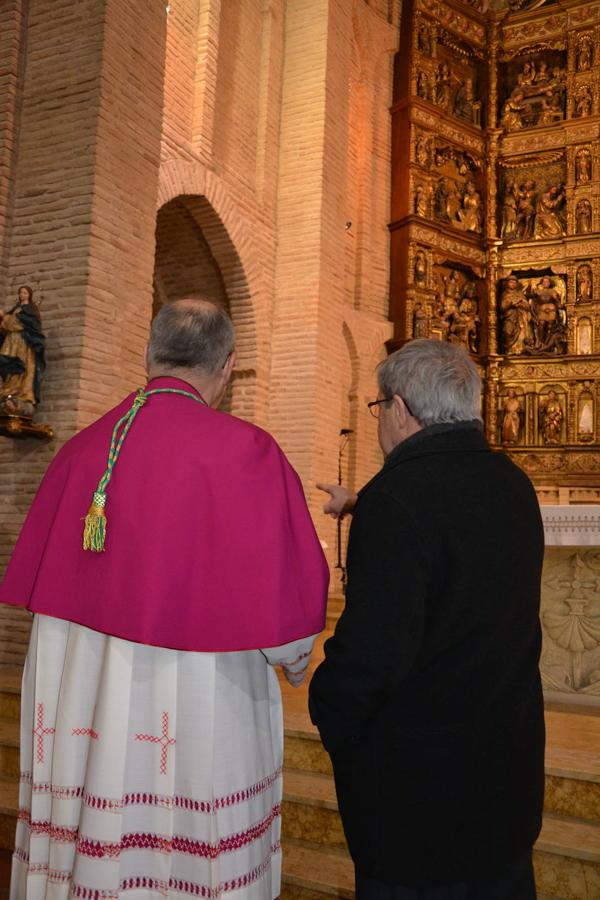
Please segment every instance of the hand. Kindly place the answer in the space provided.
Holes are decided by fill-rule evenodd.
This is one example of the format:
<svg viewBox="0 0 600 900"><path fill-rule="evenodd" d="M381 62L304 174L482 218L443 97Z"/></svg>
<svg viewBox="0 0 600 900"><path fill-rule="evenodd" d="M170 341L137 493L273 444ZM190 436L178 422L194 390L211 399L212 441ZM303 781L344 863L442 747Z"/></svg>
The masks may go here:
<svg viewBox="0 0 600 900"><path fill-rule="evenodd" d="M341 518L346 514L352 512L357 499L356 493L341 485L331 484L317 483L316 487L320 490L329 494L331 499L323 505L323 512L335 519Z"/></svg>

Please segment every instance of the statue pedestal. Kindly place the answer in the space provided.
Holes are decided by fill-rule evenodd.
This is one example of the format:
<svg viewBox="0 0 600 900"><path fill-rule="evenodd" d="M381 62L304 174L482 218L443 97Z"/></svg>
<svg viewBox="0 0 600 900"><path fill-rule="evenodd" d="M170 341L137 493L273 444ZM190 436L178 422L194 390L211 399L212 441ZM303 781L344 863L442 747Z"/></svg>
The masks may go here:
<svg viewBox="0 0 600 900"><path fill-rule="evenodd" d="M543 634L541 669L545 696L548 701L579 705L600 706L600 505L541 506L544 525L546 549L542 581L541 619Z"/></svg>
<svg viewBox="0 0 600 900"><path fill-rule="evenodd" d="M36 424L30 419L26 417L15 415L0 415L0 435L13 438L29 438L31 437L43 440L51 440L54 435L53 429L47 425L40 425Z"/></svg>

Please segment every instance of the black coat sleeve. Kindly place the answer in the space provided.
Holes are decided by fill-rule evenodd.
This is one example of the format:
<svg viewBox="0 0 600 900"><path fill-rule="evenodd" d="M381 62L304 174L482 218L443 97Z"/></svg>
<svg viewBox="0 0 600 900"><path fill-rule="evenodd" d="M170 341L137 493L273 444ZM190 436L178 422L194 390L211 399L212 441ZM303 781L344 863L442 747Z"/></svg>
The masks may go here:
<svg viewBox="0 0 600 900"><path fill-rule="evenodd" d="M348 583L345 608L337 624L334 635L325 644L325 660L317 669L310 685L309 704L312 721L319 729L324 746L332 752L359 741L369 721L385 703L387 697L409 673L421 645L424 623L426 584L426 570L414 528L402 506L386 493L372 488L359 498L351 528L348 552Z"/></svg>

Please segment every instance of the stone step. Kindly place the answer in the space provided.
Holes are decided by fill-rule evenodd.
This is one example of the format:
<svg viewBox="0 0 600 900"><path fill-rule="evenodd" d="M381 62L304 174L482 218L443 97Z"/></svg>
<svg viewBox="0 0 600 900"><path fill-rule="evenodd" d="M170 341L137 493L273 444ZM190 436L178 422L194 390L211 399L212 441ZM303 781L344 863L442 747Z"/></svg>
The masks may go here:
<svg viewBox="0 0 600 900"><path fill-rule="evenodd" d="M5 719L0 719L0 778L11 779L17 783L20 775L19 736L19 722L15 720Z"/></svg>
<svg viewBox="0 0 600 900"><path fill-rule="evenodd" d="M312 846L289 839L285 841L283 856L281 900L323 900L327 897L354 898L354 872L353 865L349 857L330 848Z"/></svg>
<svg viewBox="0 0 600 900"><path fill-rule="evenodd" d="M534 865L536 876L536 884L539 892L561 900L597 900L600 896L600 823L583 822L549 814L544 817L543 827L534 852Z"/></svg>
<svg viewBox="0 0 600 900"><path fill-rule="evenodd" d="M284 840L288 838L345 850L346 844L338 809L333 780L331 776L317 773L285 770L283 783L282 834Z"/></svg>

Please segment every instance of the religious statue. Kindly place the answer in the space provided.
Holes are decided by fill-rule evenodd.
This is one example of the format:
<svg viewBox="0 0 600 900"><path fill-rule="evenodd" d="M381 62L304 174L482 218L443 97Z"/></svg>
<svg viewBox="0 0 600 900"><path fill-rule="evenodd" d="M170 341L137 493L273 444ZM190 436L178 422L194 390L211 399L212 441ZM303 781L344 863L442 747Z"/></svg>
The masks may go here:
<svg viewBox="0 0 600 900"><path fill-rule="evenodd" d="M430 87L428 75L424 72L418 72L416 86L417 92L417 96L422 99L429 100L430 98Z"/></svg>
<svg viewBox="0 0 600 900"><path fill-rule="evenodd" d="M41 319L38 307L33 299L33 290L27 285L19 287L16 302L6 314L0 310L0 376L2 383L0 390L0 413L31 418L40 399L40 381L45 368L45 337L41 330Z"/></svg>
<svg viewBox="0 0 600 900"><path fill-rule="evenodd" d="M415 149L415 159L418 164L423 167L427 167L429 162L429 140L425 135L421 134L416 138Z"/></svg>
<svg viewBox="0 0 600 900"><path fill-rule="evenodd" d="M414 263L414 282L422 287L425 283L427 278L427 263L424 251L418 250L415 256Z"/></svg>
<svg viewBox="0 0 600 900"><path fill-rule="evenodd" d="M516 229L516 237L520 240L528 240L533 237L535 220L537 192L536 187L536 182L531 179L527 179L519 188L518 197Z"/></svg>
<svg viewBox="0 0 600 900"><path fill-rule="evenodd" d="M417 36L417 44L419 51L429 56L431 55L431 37L429 29L427 25L423 23L421 23L418 29Z"/></svg>
<svg viewBox="0 0 600 900"><path fill-rule="evenodd" d="M593 40L590 34L584 34L581 38L578 46L576 62L577 71L586 71L592 68L593 60Z"/></svg>
<svg viewBox="0 0 600 900"><path fill-rule="evenodd" d="M540 401L540 423L543 440L545 444L555 444L560 443L561 436L562 424L564 417L563 409L555 391L549 390L547 398Z"/></svg>
<svg viewBox="0 0 600 900"><path fill-rule="evenodd" d="M413 338L428 338L428 330L427 313L420 301L415 304L413 315Z"/></svg>
<svg viewBox="0 0 600 900"><path fill-rule="evenodd" d="M554 286L552 278L546 275L541 278L531 298L533 331L534 337L533 346L529 348L529 352L536 353L566 353L566 340L561 296Z"/></svg>
<svg viewBox="0 0 600 900"><path fill-rule="evenodd" d="M501 116L501 125L505 131L511 131L523 128L523 122L522 115L527 107L522 103L524 96L522 91L515 91L503 105Z"/></svg>
<svg viewBox="0 0 600 900"><path fill-rule="evenodd" d="M421 185L417 185L415 190L414 209L415 213L419 216L424 217L427 215L427 196L426 189Z"/></svg>
<svg viewBox="0 0 600 900"><path fill-rule="evenodd" d="M566 194L562 183L548 187L537 199L534 233L535 239L552 238L566 234L566 223L563 212L566 201Z"/></svg>
<svg viewBox="0 0 600 900"><path fill-rule="evenodd" d="M454 101L453 111L455 116L479 125L479 114L481 106L480 102L476 100L474 93L473 80L467 77L457 90Z"/></svg>
<svg viewBox="0 0 600 900"><path fill-rule="evenodd" d="M576 228L576 233L581 234L591 233L592 229L592 209L590 201L585 198L578 201L575 212Z"/></svg>
<svg viewBox="0 0 600 900"><path fill-rule="evenodd" d="M581 355L591 355L593 351L593 327L591 319L587 317L583 317L577 320L577 352Z"/></svg>
<svg viewBox="0 0 600 900"><path fill-rule="evenodd" d="M507 240L512 239L515 235L518 199L519 195L517 186L514 178L509 178L506 182L502 199L502 212L501 237Z"/></svg>
<svg viewBox="0 0 600 900"><path fill-rule="evenodd" d="M576 181L579 183L588 183L591 179L592 167L591 152L586 148L582 148L577 153L575 159L575 171Z"/></svg>
<svg viewBox="0 0 600 900"><path fill-rule="evenodd" d="M563 119L563 112L560 94L548 92L550 96L542 98L541 110L538 115L536 125L551 125Z"/></svg>
<svg viewBox="0 0 600 900"><path fill-rule="evenodd" d="M449 67L446 63L440 63L437 68L435 79L435 103L448 112L450 106L451 86L451 73Z"/></svg>
<svg viewBox="0 0 600 900"><path fill-rule="evenodd" d="M465 186L465 191L462 198L462 208L457 211L458 219L464 230L468 231L481 232L482 228L483 212L482 202L480 194L476 190L476 184L472 181L468 181Z"/></svg>
<svg viewBox="0 0 600 900"><path fill-rule="evenodd" d="M578 414L577 418L578 428L578 439L584 441L593 441L594 435L594 402L593 395L590 389L592 384L588 381L584 381L584 390L580 393L578 403Z"/></svg>
<svg viewBox="0 0 600 900"><path fill-rule="evenodd" d="M448 337L449 332L452 321L458 310L458 301L460 286L460 280L458 271L452 269L448 275L442 275L441 279L444 285L444 289L439 312L444 336Z"/></svg>
<svg viewBox="0 0 600 900"><path fill-rule="evenodd" d="M505 281L500 300L500 310L501 316L504 353L518 355L523 354L531 341L531 311L522 286L516 276L510 275Z"/></svg>
<svg viewBox="0 0 600 900"><path fill-rule="evenodd" d="M448 179L444 177L437 182L434 197L434 216L443 221L449 221L449 217L447 207L449 193L448 186Z"/></svg>
<svg viewBox="0 0 600 900"><path fill-rule="evenodd" d="M448 220L454 224L458 224L459 220L458 216L459 212L462 208L463 197L457 183L454 179L448 179L448 194L446 204L446 209Z"/></svg>
<svg viewBox="0 0 600 900"><path fill-rule="evenodd" d="M591 267L586 264L579 266L577 271L576 282L577 291L576 292L576 298L578 302L590 302L593 298L593 277Z"/></svg>
<svg viewBox="0 0 600 900"><path fill-rule="evenodd" d="M503 443L516 443L519 441L522 425L522 414L523 412L520 401L514 388L509 388L507 392L507 396L503 404L502 432L501 433Z"/></svg>
<svg viewBox="0 0 600 900"><path fill-rule="evenodd" d="M478 353L478 327L480 320L478 313L478 303L475 283L470 281L465 284L462 292L460 301L456 310L450 317L448 339L455 343L460 343L468 351L472 353Z"/></svg>
<svg viewBox="0 0 600 900"><path fill-rule="evenodd" d="M590 85L582 85L575 96L575 108L574 117L587 117L591 115L592 111L592 95Z"/></svg>

